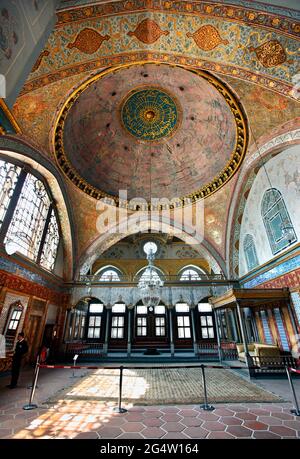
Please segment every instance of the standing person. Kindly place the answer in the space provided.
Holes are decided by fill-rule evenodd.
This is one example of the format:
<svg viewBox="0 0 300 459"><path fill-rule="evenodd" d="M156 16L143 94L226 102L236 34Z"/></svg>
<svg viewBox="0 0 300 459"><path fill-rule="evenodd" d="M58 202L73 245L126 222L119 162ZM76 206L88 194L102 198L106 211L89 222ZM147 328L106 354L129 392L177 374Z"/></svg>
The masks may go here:
<svg viewBox="0 0 300 459"><path fill-rule="evenodd" d="M12 364L12 370L11 381L10 385L6 386L12 389L16 387L17 385L18 380L22 361L23 357L28 351L28 345L25 339L24 338L24 333L22 332L18 334L18 339L13 357Z"/></svg>

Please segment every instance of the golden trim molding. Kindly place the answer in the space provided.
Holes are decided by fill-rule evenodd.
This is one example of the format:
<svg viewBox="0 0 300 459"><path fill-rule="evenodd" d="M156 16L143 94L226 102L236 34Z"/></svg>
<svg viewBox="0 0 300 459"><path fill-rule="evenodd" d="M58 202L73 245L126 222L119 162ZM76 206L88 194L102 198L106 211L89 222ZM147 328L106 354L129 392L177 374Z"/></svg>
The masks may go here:
<svg viewBox="0 0 300 459"><path fill-rule="evenodd" d="M206 71L195 69L191 69L186 66L174 64L171 66L183 68L203 78L216 89L224 98L234 117L236 128L236 140L235 145L229 160L221 172L210 182L199 189L187 195L182 197L176 202L176 207L180 207L191 204L199 200L207 197L213 194L223 186L232 178L239 168L243 160L247 150L249 138L248 122L242 106L232 91L220 80ZM69 161L65 152L63 140L64 134L64 126L68 113L83 92L94 83L110 73L114 73L130 67L147 64L162 65L171 65L166 63L161 63L157 61L140 61L129 64L124 64L109 68L95 75L84 82L67 98L59 112L54 126L52 138L52 146L57 163L62 172L81 190L90 196L98 200L107 198L118 207L120 204L118 197L113 196L89 184L75 169ZM148 210L156 210L151 206L148 202ZM174 209L175 205L171 204L170 207ZM131 210L137 210L141 207L137 206L139 208Z"/></svg>
<svg viewBox="0 0 300 459"><path fill-rule="evenodd" d="M21 129L18 124L15 118L10 110L4 101L3 98L0 98L0 107L3 111L8 120L11 124L14 129L16 134L20 134L21 133ZM0 135L10 134L12 134L7 132L1 122L1 118L0 120Z"/></svg>

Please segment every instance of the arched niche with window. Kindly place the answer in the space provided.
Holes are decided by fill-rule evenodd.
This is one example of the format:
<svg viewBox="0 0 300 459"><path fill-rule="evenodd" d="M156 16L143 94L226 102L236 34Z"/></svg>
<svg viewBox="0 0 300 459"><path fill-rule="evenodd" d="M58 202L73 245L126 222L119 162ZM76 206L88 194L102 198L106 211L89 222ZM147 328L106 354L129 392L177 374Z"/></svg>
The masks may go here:
<svg viewBox="0 0 300 459"><path fill-rule="evenodd" d="M206 277L206 273L204 271L197 267L192 265L191 265L184 267L179 273L179 280L183 282L190 281L198 281Z"/></svg>
<svg viewBox="0 0 300 459"><path fill-rule="evenodd" d="M272 188L266 190L263 196L261 207L261 212L273 256L298 240L291 220L282 195L278 189ZM283 230L284 228L288 228L289 232L289 238L286 237Z"/></svg>
<svg viewBox="0 0 300 459"><path fill-rule="evenodd" d="M123 275L121 271L117 268L113 266L106 266L97 271L98 272L94 275L97 276L100 282L120 282Z"/></svg>
<svg viewBox="0 0 300 459"><path fill-rule="evenodd" d="M254 239L252 235L248 234L245 237L243 245L244 253L248 270L250 271L259 265Z"/></svg>
<svg viewBox="0 0 300 459"><path fill-rule="evenodd" d="M18 333L21 332L20 325L24 309L24 308L20 301L17 301L10 306L7 317L6 324L4 331L6 342L6 347L8 351L13 349L15 339Z"/></svg>
<svg viewBox="0 0 300 459"><path fill-rule="evenodd" d="M5 161L0 158L0 242L4 243L7 252L11 254L18 252L50 271L54 270L56 259L61 238L57 211L52 198L50 190L45 180L38 172L34 171L28 166L24 167L20 162L13 163Z"/></svg>

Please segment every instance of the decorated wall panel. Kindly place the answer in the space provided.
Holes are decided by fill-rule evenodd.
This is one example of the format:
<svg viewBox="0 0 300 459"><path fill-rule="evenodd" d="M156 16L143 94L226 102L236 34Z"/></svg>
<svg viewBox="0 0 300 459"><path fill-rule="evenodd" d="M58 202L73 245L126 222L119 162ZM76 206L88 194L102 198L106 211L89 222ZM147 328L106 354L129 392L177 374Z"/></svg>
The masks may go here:
<svg viewBox="0 0 300 459"><path fill-rule="evenodd" d="M296 233L298 240L300 236L300 221L298 209L298 203L300 195L300 184L299 179L300 175L299 146L294 146L287 150L270 159L266 165L268 176L267 178L264 168L260 169L250 191L244 211L241 227L241 241L243 244L243 239L247 234L251 234L255 242L260 266L273 258L273 254L271 248L265 225L261 213L261 208L263 196L265 191L270 188L270 180L273 187L279 190L282 195ZM240 275L246 274L248 270L243 249L241 244L240 249L240 262L239 269Z"/></svg>

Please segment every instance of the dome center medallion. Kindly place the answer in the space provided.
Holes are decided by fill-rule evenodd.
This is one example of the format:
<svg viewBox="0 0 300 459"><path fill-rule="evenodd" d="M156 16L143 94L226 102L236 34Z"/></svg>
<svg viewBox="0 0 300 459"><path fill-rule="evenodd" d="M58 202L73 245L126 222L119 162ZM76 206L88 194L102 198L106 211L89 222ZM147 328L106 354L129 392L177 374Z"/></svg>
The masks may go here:
<svg viewBox="0 0 300 459"><path fill-rule="evenodd" d="M143 141L158 141L163 138L171 136L177 128L179 124L181 111L177 99L162 89L150 87L150 88L137 89L130 92L122 101L120 112L122 125L129 134Z"/></svg>

